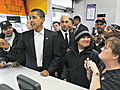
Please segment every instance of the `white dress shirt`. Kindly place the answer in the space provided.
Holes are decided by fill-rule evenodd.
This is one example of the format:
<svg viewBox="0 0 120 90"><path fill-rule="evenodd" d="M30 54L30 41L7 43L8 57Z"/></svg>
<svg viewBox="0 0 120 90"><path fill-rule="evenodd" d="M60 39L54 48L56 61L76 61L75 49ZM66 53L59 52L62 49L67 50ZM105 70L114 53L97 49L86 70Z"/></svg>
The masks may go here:
<svg viewBox="0 0 120 90"><path fill-rule="evenodd" d="M34 39L35 43L34 41L35 45L35 49L37 61L37 67L42 67L43 66L42 62L43 64L43 50L44 36L44 27L39 33L34 30Z"/></svg>
<svg viewBox="0 0 120 90"><path fill-rule="evenodd" d="M68 43L69 45L69 40L70 40L69 36L69 32L67 32L69 31L65 32L62 30L61 29L62 34L65 40L65 33L67 33Z"/></svg>

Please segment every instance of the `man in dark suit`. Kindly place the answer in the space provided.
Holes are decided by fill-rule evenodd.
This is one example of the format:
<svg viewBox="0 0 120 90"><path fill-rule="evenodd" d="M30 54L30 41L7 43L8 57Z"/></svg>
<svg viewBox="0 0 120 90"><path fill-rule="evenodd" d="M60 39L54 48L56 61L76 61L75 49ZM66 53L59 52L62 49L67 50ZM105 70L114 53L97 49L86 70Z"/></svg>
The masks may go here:
<svg viewBox="0 0 120 90"><path fill-rule="evenodd" d="M29 15L30 22L33 30L29 30L29 31L23 33L20 41L17 46L11 49L10 48L9 55L10 55L14 57L18 57L20 53L21 54L24 50L26 53L26 65L27 67L41 72L41 75L45 76L52 75L56 69L58 65L60 57L61 57L59 46L57 34L56 32L53 32L44 28L43 24L45 20L45 16L44 12L40 9L32 9ZM1 44L1 47L5 47L3 48L8 49L8 46L6 41L4 40L0 40ZM3 44L5 45L2 45Z"/></svg>
<svg viewBox="0 0 120 90"><path fill-rule="evenodd" d="M61 29L62 30L58 31L58 37L60 45L60 49L62 57L61 58L60 62L58 66L57 73L58 71L58 78L62 77L61 76L61 72L62 73L65 60L65 55L66 57L67 50L69 50L69 47L73 45L74 43L74 33L70 32L69 28L70 30L69 26L70 24L69 20L70 22L70 20L68 16L63 16L62 18L61 16L60 23ZM67 39L68 39L66 44L66 33L67 35Z"/></svg>
<svg viewBox="0 0 120 90"><path fill-rule="evenodd" d="M74 33L76 37L76 31L80 30L78 31L85 31L83 30L88 31L89 31L87 27L81 23L81 19L80 16L75 16L74 19L74 25L76 29Z"/></svg>
<svg viewBox="0 0 120 90"><path fill-rule="evenodd" d="M12 26L12 24L8 21L4 21L0 23L0 25L2 32L0 35L0 39L1 38L5 39L3 38L7 39L11 47L13 47L17 44L21 37L21 34L16 31ZM21 57L15 60L14 58L7 57L7 55L5 55L5 51L1 48L0 49L0 67L4 67L8 64L6 63L10 61L12 62L13 61L16 61L12 63L12 67L16 67L20 65L18 64L22 64L21 61L21 60L25 59L24 52Z"/></svg>

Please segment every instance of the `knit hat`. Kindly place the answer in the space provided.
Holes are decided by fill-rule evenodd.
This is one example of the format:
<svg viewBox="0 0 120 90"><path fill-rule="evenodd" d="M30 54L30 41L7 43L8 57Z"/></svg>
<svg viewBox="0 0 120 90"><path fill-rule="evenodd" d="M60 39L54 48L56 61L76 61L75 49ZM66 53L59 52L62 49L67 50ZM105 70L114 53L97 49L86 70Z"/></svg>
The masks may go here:
<svg viewBox="0 0 120 90"><path fill-rule="evenodd" d="M85 31L77 31L75 37L75 41L78 42L79 40L80 39L85 36L89 36L90 38L90 33L88 31L84 30Z"/></svg>
<svg viewBox="0 0 120 90"><path fill-rule="evenodd" d="M4 21L0 23L1 30L2 30L7 27L9 26L13 26L12 25L9 21Z"/></svg>

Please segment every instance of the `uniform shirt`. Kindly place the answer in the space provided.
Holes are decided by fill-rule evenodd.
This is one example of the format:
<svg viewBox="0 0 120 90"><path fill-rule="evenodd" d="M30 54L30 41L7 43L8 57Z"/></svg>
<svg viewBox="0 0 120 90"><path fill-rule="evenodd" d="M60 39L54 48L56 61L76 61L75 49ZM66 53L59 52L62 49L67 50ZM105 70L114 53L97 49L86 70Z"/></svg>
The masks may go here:
<svg viewBox="0 0 120 90"><path fill-rule="evenodd" d="M43 66L42 61L43 63L43 49L44 35L44 27L40 32L36 32L34 29L34 37L35 45L35 49L37 61L37 67L42 67Z"/></svg>
<svg viewBox="0 0 120 90"><path fill-rule="evenodd" d="M120 69L117 69L113 70L109 70L102 74L101 75L101 88L97 89L98 90L119 90L120 88Z"/></svg>

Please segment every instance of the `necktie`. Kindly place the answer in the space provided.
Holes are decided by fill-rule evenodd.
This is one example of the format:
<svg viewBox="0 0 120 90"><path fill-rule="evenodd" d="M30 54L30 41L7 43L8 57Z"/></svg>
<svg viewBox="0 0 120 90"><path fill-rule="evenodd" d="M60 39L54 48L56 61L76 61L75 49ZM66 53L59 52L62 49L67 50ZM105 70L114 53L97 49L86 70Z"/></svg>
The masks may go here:
<svg viewBox="0 0 120 90"><path fill-rule="evenodd" d="M75 28L74 34L75 34L77 30L77 25Z"/></svg>
<svg viewBox="0 0 120 90"><path fill-rule="evenodd" d="M67 47L69 47L68 44L68 40L67 35L69 34L65 33L65 39Z"/></svg>

